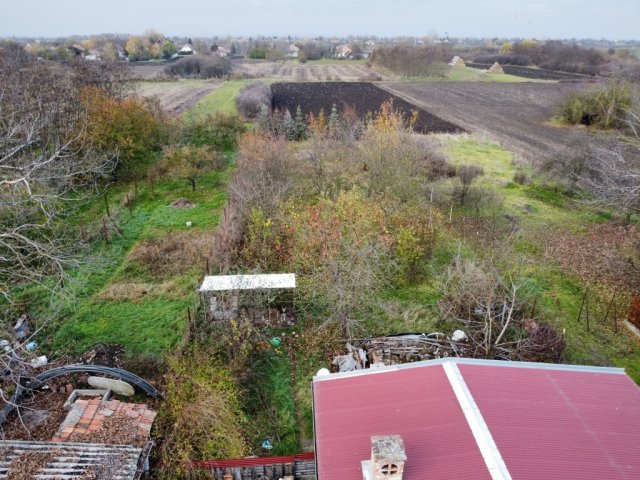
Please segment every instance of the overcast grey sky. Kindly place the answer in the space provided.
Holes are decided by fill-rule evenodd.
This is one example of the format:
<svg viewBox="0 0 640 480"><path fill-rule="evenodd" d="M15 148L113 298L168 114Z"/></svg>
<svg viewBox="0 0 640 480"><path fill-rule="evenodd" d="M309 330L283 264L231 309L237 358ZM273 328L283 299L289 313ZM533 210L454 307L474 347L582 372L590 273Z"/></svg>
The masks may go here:
<svg viewBox="0 0 640 480"><path fill-rule="evenodd" d="M216 35L298 35L302 36L364 34L383 36L410 35L422 36L434 31L441 35L487 37L585 38L634 39L640 37L640 0L225 0L92 0L0 0L0 36L65 36L74 34L121 33L140 33L152 28L171 36L210 37Z"/></svg>

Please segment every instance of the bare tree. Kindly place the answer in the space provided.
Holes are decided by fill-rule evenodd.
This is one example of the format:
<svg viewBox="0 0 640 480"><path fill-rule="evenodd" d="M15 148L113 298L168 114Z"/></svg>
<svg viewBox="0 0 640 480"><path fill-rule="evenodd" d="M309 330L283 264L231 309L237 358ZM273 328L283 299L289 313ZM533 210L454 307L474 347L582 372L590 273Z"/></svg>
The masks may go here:
<svg viewBox="0 0 640 480"><path fill-rule="evenodd" d="M125 62L115 61L91 62L79 59L71 62L72 72L72 80L77 89L81 89L88 86L98 87L108 92L110 95L120 99L125 97L130 94L133 88L131 81L132 75L130 67Z"/></svg>
<svg viewBox="0 0 640 480"><path fill-rule="evenodd" d="M578 184L594 196L592 201L600 205L621 210L628 223L634 214L640 214L640 116L639 112L629 111L627 122L632 135L624 137L613 144L594 148L591 154L587 167L578 178Z"/></svg>
<svg viewBox="0 0 640 480"><path fill-rule="evenodd" d="M100 175L111 170L114 165L113 159L95 154L91 147L82 142L85 116L77 92L65 71L27 62L21 57L13 56L20 59L20 69L11 61L0 62L0 158L0 294L10 301L12 289L34 281L55 290L61 286L66 268L72 260L71 252L76 248L63 219L78 192L89 184L93 185Z"/></svg>

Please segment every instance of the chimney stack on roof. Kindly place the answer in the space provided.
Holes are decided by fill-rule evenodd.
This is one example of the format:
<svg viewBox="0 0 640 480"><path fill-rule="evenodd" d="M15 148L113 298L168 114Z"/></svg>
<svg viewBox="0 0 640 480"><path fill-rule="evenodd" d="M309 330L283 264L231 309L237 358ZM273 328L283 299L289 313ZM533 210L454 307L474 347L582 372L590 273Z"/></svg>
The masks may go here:
<svg viewBox="0 0 640 480"><path fill-rule="evenodd" d="M401 435L382 435L371 437L371 460L362 462L363 472L363 476L365 480L402 480L403 476L404 465L407 459L403 441Z"/></svg>

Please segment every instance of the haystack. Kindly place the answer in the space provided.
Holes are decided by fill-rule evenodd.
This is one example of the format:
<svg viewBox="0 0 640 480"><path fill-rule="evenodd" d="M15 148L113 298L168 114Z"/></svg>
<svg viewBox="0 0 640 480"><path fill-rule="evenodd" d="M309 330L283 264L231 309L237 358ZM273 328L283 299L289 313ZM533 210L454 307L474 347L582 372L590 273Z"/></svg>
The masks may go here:
<svg viewBox="0 0 640 480"><path fill-rule="evenodd" d="M449 64L451 66L457 66L462 67L466 66L464 60L460 57L455 55Z"/></svg>
<svg viewBox="0 0 640 480"><path fill-rule="evenodd" d="M492 74L505 74L504 70L498 62L496 62L489 68L488 72Z"/></svg>

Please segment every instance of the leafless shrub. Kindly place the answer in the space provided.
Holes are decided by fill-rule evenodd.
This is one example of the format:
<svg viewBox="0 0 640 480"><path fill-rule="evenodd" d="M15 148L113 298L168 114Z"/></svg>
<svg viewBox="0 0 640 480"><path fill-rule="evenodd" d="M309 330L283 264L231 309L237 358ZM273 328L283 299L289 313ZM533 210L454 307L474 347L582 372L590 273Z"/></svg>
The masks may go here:
<svg viewBox="0 0 640 480"><path fill-rule="evenodd" d="M393 266L389 261L384 245L378 242L347 242L342 244L339 252L335 255L328 257L322 268L316 270L305 277L300 287L308 305L314 305L314 299L321 299L328 314L325 322L340 325L344 338L352 338L362 333L362 329L360 314L370 308L375 302L375 295L384 286L389 284L393 276L390 272Z"/></svg>
<svg viewBox="0 0 640 480"><path fill-rule="evenodd" d="M263 108L271 109L272 101L272 95L271 88L265 84L260 82L245 86L236 99L236 105L240 113L246 118L254 118L258 116Z"/></svg>
<svg viewBox="0 0 640 480"><path fill-rule="evenodd" d="M133 86L130 82L132 78L132 74L129 67L126 63L115 61L91 62L80 60L71 61L73 83L79 90L88 86L97 87L109 92L110 95L120 99L131 93Z"/></svg>
<svg viewBox="0 0 640 480"><path fill-rule="evenodd" d="M296 163L283 138L272 138L257 134L244 136L240 145L237 160L237 169L233 180L229 188L229 202L240 206L240 210L245 216L254 207L260 207L267 216L272 216L276 211L278 206L291 194L295 181Z"/></svg>
<svg viewBox="0 0 640 480"><path fill-rule="evenodd" d="M530 180L529 176L525 173L521 171L516 171L514 174L513 180L516 184L523 185L530 183Z"/></svg>
<svg viewBox="0 0 640 480"><path fill-rule="evenodd" d="M640 112L629 110L628 126L633 136L624 137L612 144L593 148L588 157L586 164L576 176L578 185L590 193L595 198L587 200L602 206L614 208L624 214L628 223L634 214L640 214Z"/></svg>
<svg viewBox="0 0 640 480"><path fill-rule="evenodd" d="M459 181L459 184L454 191L454 195L458 200L461 205L464 205L472 184L474 180L484 174L483 168L475 165L463 165L457 168L456 176Z"/></svg>
<svg viewBox="0 0 640 480"><path fill-rule="evenodd" d="M564 337L543 321L522 293L522 284L502 277L492 265L457 258L454 265L450 268L443 288L444 296L438 303L442 318L448 322L461 323L467 333L474 357L510 360L560 362L565 346Z"/></svg>

